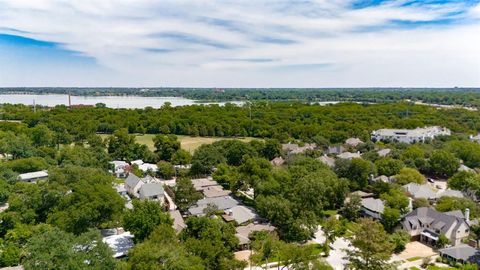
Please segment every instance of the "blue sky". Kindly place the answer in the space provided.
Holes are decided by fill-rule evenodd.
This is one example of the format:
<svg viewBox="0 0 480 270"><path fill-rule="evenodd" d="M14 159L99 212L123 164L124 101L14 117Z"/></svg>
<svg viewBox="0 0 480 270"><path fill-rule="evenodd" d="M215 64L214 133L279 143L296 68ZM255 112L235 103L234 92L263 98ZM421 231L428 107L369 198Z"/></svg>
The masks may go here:
<svg viewBox="0 0 480 270"><path fill-rule="evenodd" d="M0 0L0 86L139 86L250 87L327 87L410 86L425 87L480 86L480 0L397 0L262 0L254 1L232 0L199 0L195 1L177 0Z"/></svg>

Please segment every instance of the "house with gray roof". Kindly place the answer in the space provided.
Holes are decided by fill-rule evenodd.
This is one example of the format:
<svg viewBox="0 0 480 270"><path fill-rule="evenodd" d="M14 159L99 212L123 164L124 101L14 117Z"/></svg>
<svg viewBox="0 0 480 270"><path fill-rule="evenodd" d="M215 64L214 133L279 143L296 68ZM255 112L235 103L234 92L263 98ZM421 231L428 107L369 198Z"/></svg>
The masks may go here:
<svg viewBox="0 0 480 270"><path fill-rule="evenodd" d="M313 150L318 146L314 143L310 144L307 143L302 146L300 146L297 144L288 143L286 144L282 144L282 150L288 154L299 154L303 153L308 150Z"/></svg>
<svg viewBox="0 0 480 270"><path fill-rule="evenodd" d="M437 193L437 198L445 197L449 197L464 198L464 194L460 191L456 190L447 189L445 190Z"/></svg>
<svg viewBox="0 0 480 270"><path fill-rule="evenodd" d="M128 162L115 160L110 162L109 163L112 170L111 171L115 176L119 178L123 178L127 176L127 170L128 172L130 165L127 163Z"/></svg>
<svg viewBox="0 0 480 270"><path fill-rule="evenodd" d="M251 223L249 224L244 226L240 226L236 228L236 236L239 240L239 244L241 249L243 250L248 249L248 247L250 243L251 242L249 237L252 232L262 231L273 232L276 228L273 226L269 224L259 224Z"/></svg>
<svg viewBox="0 0 480 270"><path fill-rule="evenodd" d="M275 166L282 166L285 162L285 160L281 157L276 157L270 161L271 164Z"/></svg>
<svg viewBox="0 0 480 270"><path fill-rule="evenodd" d="M379 150L378 149L377 153L379 156L380 157L384 157L388 156L391 152L391 149L387 148Z"/></svg>
<svg viewBox="0 0 480 270"><path fill-rule="evenodd" d="M350 138L345 141L345 145L353 147L355 147L363 143L363 141L358 138Z"/></svg>
<svg viewBox="0 0 480 270"><path fill-rule="evenodd" d="M145 183L140 187L139 192L139 198L141 199L145 199L158 201L162 203L163 204L165 198L163 185L159 183Z"/></svg>
<svg viewBox="0 0 480 270"><path fill-rule="evenodd" d="M48 178L48 173L45 169L41 171L32 172L20 174L19 173L18 178L20 181L34 183L40 180L44 180Z"/></svg>
<svg viewBox="0 0 480 270"><path fill-rule="evenodd" d="M462 245L459 245L442 249L438 250L441 257L453 262L465 264L466 263L473 263L478 264L480 261L480 254L479 250L465 244L460 244Z"/></svg>
<svg viewBox="0 0 480 270"><path fill-rule="evenodd" d="M224 190L222 186L218 185L213 185L215 186L209 186L205 187L202 191L204 195L206 198L221 197L227 196L231 194L231 191L227 190Z"/></svg>
<svg viewBox="0 0 480 270"><path fill-rule="evenodd" d="M316 159L318 160L324 164L330 167L334 167L335 165L335 159L326 155L324 155Z"/></svg>
<svg viewBox="0 0 480 270"><path fill-rule="evenodd" d="M423 198L429 200L435 200L437 197L437 193L432 189L430 185L426 184L421 185L416 183L410 183L405 185L404 184L403 188L412 198L416 199Z"/></svg>
<svg viewBox="0 0 480 270"><path fill-rule="evenodd" d="M241 224L258 219L258 216L256 212L252 209L242 205L238 205L226 210L225 209L225 214L221 217L223 217L225 221L229 222L230 221L234 221L238 224Z"/></svg>
<svg viewBox="0 0 480 270"><path fill-rule="evenodd" d="M208 205L212 205L216 206L219 210L226 210L234 207L240 204L239 201L236 200L230 196L225 196L223 197L222 197L205 198L197 201L196 205L193 206L188 209L189 214L192 215L200 216L205 215L203 211Z"/></svg>
<svg viewBox="0 0 480 270"><path fill-rule="evenodd" d="M124 185L127 192L130 195L138 198L139 196L138 192L140 188L144 183L139 177L132 173L130 173L125 180L125 184Z"/></svg>
<svg viewBox="0 0 480 270"><path fill-rule="evenodd" d="M337 145L335 146L331 146L323 152L328 155L330 154L334 154L337 155L342 153L346 151L345 147L344 147L341 145Z"/></svg>
<svg viewBox="0 0 480 270"><path fill-rule="evenodd" d="M470 227L467 221L468 219L468 213L464 217L453 212L448 213L437 212L434 208L422 207L414 210L405 216L402 222L402 227L410 234L412 238L433 246L438 241L438 237L443 234L449 239L451 245L456 245L460 244L462 239L467 238L470 232Z"/></svg>
<svg viewBox="0 0 480 270"><path fill-rule="evenodd" d="M379 199L371 198L362 198L361 201L361 214L364 216L379 220L381 219L385 208L383 201Z"/></svg>
<svg viewBox="0 0 480 270"><path fill-rule="evenodd" d="M353 153L351 152L344 152L342 153L338 155L337 154L337 158L350 160L356 158L361 158L361 156L360 152Z"/></svg>

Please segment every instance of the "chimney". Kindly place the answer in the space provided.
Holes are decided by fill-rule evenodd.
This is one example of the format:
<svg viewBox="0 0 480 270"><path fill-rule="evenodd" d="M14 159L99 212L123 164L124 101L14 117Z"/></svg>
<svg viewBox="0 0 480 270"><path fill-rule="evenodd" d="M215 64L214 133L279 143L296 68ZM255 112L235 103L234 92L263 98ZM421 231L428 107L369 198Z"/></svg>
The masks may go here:
<svg viewBox="0 0 480 270"><path fill-rule="evenodd" d="M470 214L470 210L471 209L467 208L465 210L465 219L468 223L470 220L470 216L469 218Z"/></svg>

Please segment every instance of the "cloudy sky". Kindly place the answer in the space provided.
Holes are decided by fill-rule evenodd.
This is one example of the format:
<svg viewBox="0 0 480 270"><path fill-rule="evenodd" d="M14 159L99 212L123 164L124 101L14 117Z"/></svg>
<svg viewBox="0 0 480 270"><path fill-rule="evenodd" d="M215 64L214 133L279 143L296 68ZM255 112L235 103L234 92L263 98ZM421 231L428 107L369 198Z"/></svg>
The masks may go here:
<svg viewBox="0 0 480 270"><path fill-rule="evenodd" d="M427 0L423 1L407 0L388 1L374 0L171 0L0 0L0 86L130 86L259 87L330 87L409 86L425 87L480 86L480 0Z"/></svg>

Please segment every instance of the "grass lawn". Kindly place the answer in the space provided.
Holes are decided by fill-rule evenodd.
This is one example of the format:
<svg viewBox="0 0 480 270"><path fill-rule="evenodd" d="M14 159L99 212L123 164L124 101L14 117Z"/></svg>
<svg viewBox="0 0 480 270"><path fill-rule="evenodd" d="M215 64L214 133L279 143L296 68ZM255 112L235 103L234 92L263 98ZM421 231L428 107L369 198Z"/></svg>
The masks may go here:
<svg viewBox="0 0 480 270"><path fill-rule="evenodd" d="M409 261L410 261L410 262L422 259L422 257L417 257L419 256L415 257L413 257L406 260Z"/></svg>
<svg viewBox="0 0 480 270"><path fill-rule="evenodd" d="M217 141L228 139L237 139L246 142L248 142L256 138L247 137L241 138L219 137L197 137L178 135L177 136L181 144L182 149L186 150L192 153L202 144L210 144ZM153 138L157 135L151 134L146 134L142 135L136 135L136 139L138 143L142 144L147 145L150 150L155 150L153 142ZM103 139L108 138L111 134L99 134Z"/></svg>
<svg viewBox="0 0 480 270"><path fill-rule="evenodd" d="M445 267L433 266L429 266L425 269L430 270L454 270L458 268L449 267Z"/></svg>

